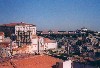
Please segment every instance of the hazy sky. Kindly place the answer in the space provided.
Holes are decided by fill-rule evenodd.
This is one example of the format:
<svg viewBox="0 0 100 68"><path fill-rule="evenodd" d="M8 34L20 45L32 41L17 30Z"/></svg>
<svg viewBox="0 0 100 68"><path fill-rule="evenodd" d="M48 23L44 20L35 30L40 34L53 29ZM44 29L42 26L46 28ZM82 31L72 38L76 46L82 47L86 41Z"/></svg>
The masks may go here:
<svg viewBox="0 0 100 68"><path fill-rule="evenodd" d="M0 0L0 24L4 23L17 22L26 22L31 23L36 25L38 30L52 29L59 30L75 30L85 26L86 27L90 29L91 29L95 30L100 31L100 0Z"/></svg>

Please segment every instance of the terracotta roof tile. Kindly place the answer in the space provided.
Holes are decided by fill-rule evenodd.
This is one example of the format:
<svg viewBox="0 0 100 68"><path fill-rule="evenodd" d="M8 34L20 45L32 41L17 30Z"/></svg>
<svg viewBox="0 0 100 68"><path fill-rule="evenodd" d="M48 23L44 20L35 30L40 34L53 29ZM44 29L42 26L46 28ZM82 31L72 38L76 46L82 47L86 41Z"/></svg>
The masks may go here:
<svg viewBox="0 0 100 68"><path fill-rule="evenodd" d="M33 68L53 68L51 67L57 63L55 62L60 62L62 60L54 58L50 56L42 55L44 56L38 56L30 57L19 60L12 60L12 61L16 66L18 68L30 68L28 67Z"/></svg>
<svg viewBox="0 0 100 68"><path fill-rule="evenodd" d="M10 43L6 42L0 42L0 46L3 47L9 47L10 45Z"/></svg>
<svg viewBox="0 0 100 68"><path fill-rule="evenodd" d="M5 34L4 33L4 32L0 32L0 36Z"/></svg>
<svg viewBox="0 0 100 68"><path fill-rule="evenodd" d="M48 38L44 38L45 43L55 43L56 41L55 40L51 40Z"/></svg>
<svg viewBox="0 0 100 68"><path fill-rule="evenodd" d="M3 26L11 26L22 25L31 25L36 26L32 24L28 24L21 22L17 22L19 23L15 23L3 24Z"/></svg>
<svg viewBox="0 0 100 68"><path fill-rule="evenodd" d="M13 68L13 66L8 62L4 62L0 63L0 68Z"/></svg>
<svg viewBox="0 0 100 68"><path fill-rule="evenodd" d="M15 48L12 50L16 51L20 50L24 51L29 47L27 45L23 45L25 46L19 48Z"/></svg>

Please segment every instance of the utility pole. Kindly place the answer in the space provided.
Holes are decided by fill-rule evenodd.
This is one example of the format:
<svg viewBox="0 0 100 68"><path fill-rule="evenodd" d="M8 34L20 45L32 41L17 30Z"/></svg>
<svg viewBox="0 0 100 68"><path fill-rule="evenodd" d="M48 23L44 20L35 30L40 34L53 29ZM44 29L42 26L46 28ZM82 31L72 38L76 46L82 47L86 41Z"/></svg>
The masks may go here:
<svg viewBox="0 0 100 68"><path fill-rule="evenodd" d="M38 39L38 48L37 49L39 55L39 37Z"/></svg>

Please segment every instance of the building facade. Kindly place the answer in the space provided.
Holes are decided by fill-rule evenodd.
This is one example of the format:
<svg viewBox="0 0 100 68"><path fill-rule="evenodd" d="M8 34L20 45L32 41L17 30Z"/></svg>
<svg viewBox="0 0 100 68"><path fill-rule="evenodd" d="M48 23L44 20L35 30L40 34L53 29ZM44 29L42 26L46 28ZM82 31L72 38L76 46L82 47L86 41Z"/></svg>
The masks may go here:
<svg viewBox="0 0 100 68"><path fill-rule="evenodd" d="M36 35L36 26L32 24L26 24L27 23L21 22L21 23L9 23L9 24L3 24L3 25L0 25L0 31L4 32L5 35L5 37L10 37L13 41L15 41L15 43L19 46L20 46L25 44L25 45L31 45L32 42L32 37L33 35ZM16 40L16 41L15 41Z"/></svg>
<svg viewBox="0 0 100 68"><path fill-rule="evenodd" d="M32 41L32 36L35 35L36 35L36 26L31 24L19 24L21 25L16 25L15 28L15 33L17 37L17 40L16 41L19 46L23 45L23 44L27 45L31 45Z"/></svg>
<svg viewBox="0 0 100 68"><path fill-rule="evenodd" d="M53 40L51 40L48 38L44 38L44 50L53 49L57 49L57 41Z"/></svg>

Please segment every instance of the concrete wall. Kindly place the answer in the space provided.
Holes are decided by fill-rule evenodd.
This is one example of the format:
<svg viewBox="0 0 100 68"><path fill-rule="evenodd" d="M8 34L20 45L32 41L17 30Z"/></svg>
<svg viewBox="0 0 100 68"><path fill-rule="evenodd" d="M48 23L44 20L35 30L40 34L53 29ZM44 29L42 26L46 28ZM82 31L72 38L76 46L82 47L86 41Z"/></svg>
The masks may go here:
<svg viewBox="0 0 100 68"><path fill-rule="evenodd" d="M44 50L44 39L45 38L41 37L39 39L38 37L39 44L39 48L40 52L42 50Z"/></svg>
<svg viewBox="0 0 100 68"><path fill-rule="evenodd" d="M32 50L36 51L38 48L38 39L39 38L36 37L32 38L31 42L32 41L31 47L32 45L31 50Z"/></svg>
<svg viewBox="0 0 100 68"><path fill-rule="evenodd" d="M72 61L70 60L63 62L63 68L71 68L71 65Z"/></svg>
<svg viewBox="0 0 100 68"><path fill-rule="evenodd" d="M45 43L45 48L48 49L54 49L55 48L56 50L57 46L57 42L55 43Z"/></svg>

